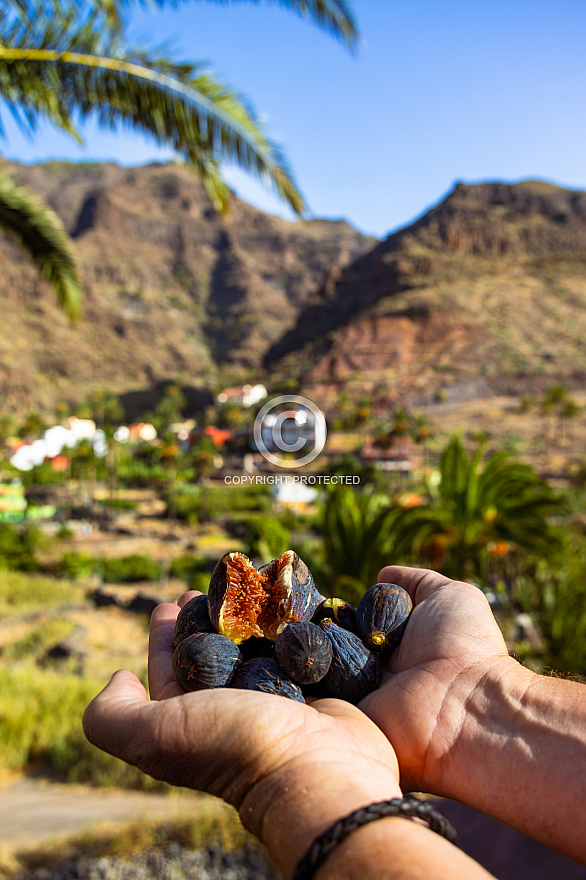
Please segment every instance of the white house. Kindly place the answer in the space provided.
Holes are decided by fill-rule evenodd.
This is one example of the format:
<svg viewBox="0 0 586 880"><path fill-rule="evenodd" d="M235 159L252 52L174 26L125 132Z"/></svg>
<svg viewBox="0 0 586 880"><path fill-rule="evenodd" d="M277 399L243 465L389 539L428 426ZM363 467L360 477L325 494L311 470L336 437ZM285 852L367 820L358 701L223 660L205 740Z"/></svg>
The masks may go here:
<svg viewBox="0 0 586 880"><path fill-rule="evenodd" d="M241 386L236 386L225 389L216 396L216 402L221 405L228 403L233 403L247 408L253 406L263 400L267 397L267 390L265 386L261 384L252 385L248 384Z"/></svg>

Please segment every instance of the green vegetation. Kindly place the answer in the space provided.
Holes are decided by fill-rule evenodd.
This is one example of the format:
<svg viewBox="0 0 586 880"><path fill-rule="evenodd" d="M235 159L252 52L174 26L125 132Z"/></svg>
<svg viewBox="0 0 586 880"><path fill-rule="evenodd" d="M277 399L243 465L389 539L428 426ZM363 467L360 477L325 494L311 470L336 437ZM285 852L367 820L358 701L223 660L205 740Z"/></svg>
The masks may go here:
<svg viewBox="0 0 586 880"><path fill-rule="evenodd" d="M483 461L483 447L472 457L468 456L459 437L454 437L442 455L437 479L428 483L426 501L421 505L404 510L394 524L397 553L437 568L450 577L473 579L486 583L485 575L488 557L507 554L513 545L519 555L550 559L560 545L559 536L548 518L562 511L562 502L530 466L511 459L507 452L494 453Z"/></svg>
<svg viewBox="0 0 586 880"><path fill-rule="evenodd" d="M156 581L160 580L162 565L150 557L138 554L132 554L122 558L105 559L101 561L101 567L103 578L106 583L131 583L144 580L149 581Z"/></svg>
<svg viewBox="0 0 586 880"><path fill-rule="evenodd" d="M86 679L29 666L12 668L3 664L3 673L0 677L0 773L25 770L37 762L59 772L68 782L84 782L93 784L147 789L162 788L160 784L133 768L91 746L84 737L81 720L86 705L103 686L103 682Z"/></svg>
<svg viewBox="0 0 586 880"><path fill-rule="evenodd" d="M55 609L65 605L76 604L83 601L85 593L82 587L67 581L39 575L28 575L18 572L5 571L0 569L0 618L11 617L41 610Z"/></svg>
<svg viewBox="0 0 586 880"><path fill-rule="evenodd" d="M246 487L235 486L207 487L185 484L174 492L171 499L176 518L194 524L201 522L217 521L221 517L230 514L236 514L256 512L268 512L272 506L268 487L262 485Z"/></svg>
<svg viewBox="0 0 586 880"><path fill-rule="evenodd" d="M161 575L162 565L148 556L140 554L131 554L125 557L117 558L98 558L92 557L88 554L67 551L63 555L59 567L60 573L72 579L83 577L93 574L99 574L106 583L133 583L141 581L158 581Z"/></svg>
<svg viewBox="0 0 586 880"><path fill-rule="evenodd" d="M35 555L43 543L42 535L36 526L32 525L22 526L14 526L10 524L0 524L0 566L13 570L30 571L36 571L39 567Z"/></svg>
<svg viewBox="0 0 586 880"><path fill-rule="evenodd" d="M553 566L541 561L529 572L519 578L515 588L518 605L534 620L541 638L538 644L531 647L521 646L529 657L534 657L544 668L565 674L586 676L586 541L583 536L572 534L566 540L562 551Z"/></svg>
<svg viewBox="0 0 586 880"><path fill-rule="evenodd" d="M169 571L170 576L184 580L192 589L201 589L201 587L195 585L202 583L202 578L206 586L202 591L207 593L207 583L209 583L209 560L204 557L195 556L190 553L174 558L171 564Z"/></svg>
<svg viewBox="0 0 586 880"><path fill-rule="evenodd" d="M136 510L138 506L136 502L129 499L117 498L109 498L105 499L102 499L98 502L104 507L116 510Z"/></svg>
<svg viewBox="0 0 586 880"><path fill-rule="evenodd" d="M57 617L52 617L39 624L33 625L26 635L7 645L3 653L3 659L11 663L30 658L34 659L38 663L42 663L48 652L75 630L75 623Z"/></svg>

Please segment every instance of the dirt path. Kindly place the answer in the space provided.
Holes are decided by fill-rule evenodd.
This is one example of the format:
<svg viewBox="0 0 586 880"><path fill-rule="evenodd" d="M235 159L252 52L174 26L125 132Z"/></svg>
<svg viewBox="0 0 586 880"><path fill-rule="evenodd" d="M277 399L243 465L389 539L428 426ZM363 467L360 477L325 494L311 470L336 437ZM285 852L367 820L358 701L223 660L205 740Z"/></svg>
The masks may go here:
<svg viewBox="0 0 586 880"><path fill-rule="evenodd" d="M139 818L164 818L192 815L205 804L206 809L213 808L217 800L200 795L181 792L170 794L151 794L142 792L106 791L78 786L60 785L24 778L0 788L0 848L5 849L21 847L63 835L68 835L93 825L104 822L116 822Z"/></svg>

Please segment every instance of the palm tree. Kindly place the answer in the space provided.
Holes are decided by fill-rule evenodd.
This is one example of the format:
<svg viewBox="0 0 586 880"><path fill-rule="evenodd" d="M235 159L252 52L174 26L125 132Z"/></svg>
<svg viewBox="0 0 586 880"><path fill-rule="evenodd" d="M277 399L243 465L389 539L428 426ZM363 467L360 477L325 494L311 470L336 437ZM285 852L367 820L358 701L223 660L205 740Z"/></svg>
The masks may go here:
<svg viewBox="0 0 586 880"><path fill-rule="evenodd" d="M160 144L171 145L178 156L201 177L216 209L224 212L228 204L228 189L221 175L221 161L230 159L275 188L279 196L300 216L306 207L281 150L268 139L252 108L243 97L217 80L199 64L177 62L150 49L136 49L127 45L123 13L131 0L0 0L0 95L26 131L32 134L43 117L81 142L76 122L95 114L102 125L112 128L120 122L131 125ZM80 313L81 285L71 246L57 216L0 169L0 227L12 231L53 287L64 310L72 317ZM280 4L301 14L354 48L357 38L357 29L345 0L279 0ZM161 7L166 0L156 0Z"/></svg>
<svg viewBox="0 0 586 880"><path fill-rule="evenodd" d="M548 516L560 511L562 503L529 465L510 459L508 452L496 452L483 461L483 446L471 459L467 454L459 437L453 437L442 455L440 470L440 481L428 504L403 511L394 523L397 555L431 563L449 576L485 579L488 562L505 558L528 553L538 558L547 558L559 545L557 534L548 521Z"/></svg>
<svg viewBox="0 0 586 880"><path fill-rule="evenodd" d="M321 508L318 520L318 529L322 538L322 551L320 559L312 560L312 568L319 588L330 595L356 602L366 590L376 582L378 571L386 564L393 560L394 533L393 524L400 508L390 503L388 498L381 493L358 493L351 487L339 486L329 492Z"/></svg>
<svg viewBox="0 0 586 880"><path fill-rule="evenodd" d="M543 665L563 673L586 675L586 543L583 535L568 532L565 536L560 554L553 564L541 563L519 579L518 596L520 608L534 619L544 643L532 652Z"/></svg>

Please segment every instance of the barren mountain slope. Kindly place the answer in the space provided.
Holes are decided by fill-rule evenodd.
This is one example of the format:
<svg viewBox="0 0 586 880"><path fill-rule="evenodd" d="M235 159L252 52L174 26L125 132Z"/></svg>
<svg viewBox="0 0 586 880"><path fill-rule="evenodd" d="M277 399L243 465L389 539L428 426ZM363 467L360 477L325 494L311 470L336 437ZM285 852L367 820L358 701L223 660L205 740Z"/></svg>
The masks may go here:
<svg viewBox="0 0 586 880"><path fill-rule="evenodd" d="M0 391L11 408L21 411L34 406L50 407L58 396L77 400L95 385L121 391L168 379L198 383L225 362L255 367L271 343L293 324L298 311L332 266L344 265L375 242L362 236L343 221L289 222L263 213L235 198L228 216L221 218L214 211L199 180L188 169L173 164L124 169L112 164L96 165L57 163L28 167L5 163L58 212L73 237L87 289L83 320L71 327L54 304L53 295L26 258L7 238L0 238L0 306L4 331L0 336Z"/></svg>
<svg viewBox="0 0 586 880"><path fill-rule="evenodd" d="M586 193L570 191L538 181L513 185L501 184L460 185L440 204L409 227L395 233L326 282L300 315L296 326L271 348L265 360L272 370L302 373L306 387L334 391L343 382L390 399L425 400L439 391L469 386L471 393L509 390L558 380L573 381L586 374Z"/></svg>

